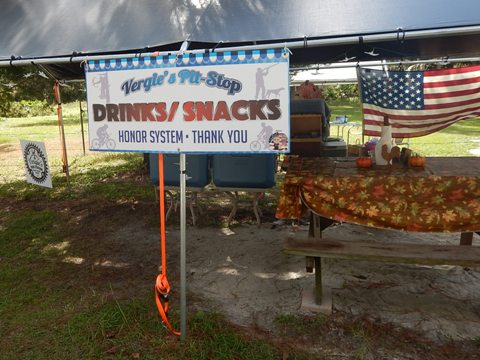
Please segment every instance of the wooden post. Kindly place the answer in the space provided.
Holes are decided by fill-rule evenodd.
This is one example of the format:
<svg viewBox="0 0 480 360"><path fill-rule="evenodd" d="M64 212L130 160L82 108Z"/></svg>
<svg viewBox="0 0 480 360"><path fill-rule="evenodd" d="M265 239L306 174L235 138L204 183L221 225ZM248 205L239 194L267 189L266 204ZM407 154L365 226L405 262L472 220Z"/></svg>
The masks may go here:
<svg viewBox="0 0 480 360"><path fill-rule="evenodd" d="M321 239L322 235L322 229L323 231L321 222L322 218L310 211L309 235L308 236L315 239Z"/></svg>
<svg viewBox="0 0 480 360"><path fill-rule="evenodd" d="M306 272L309 273L313 273L315 267L314 258L315 257L307 256L305 258Z"/></svg>
<svg viewBox="0 0 480 360"><path fill-rule="evenodd" d="M460 241L460 245L470 246L472 245L473 237L473 232L462 232L461 235Z"/></svg>
<svg viewBox="0 0 480 360"><path fill-rule="evenodd" d="M314 266L315 270L315 282L314 297L316 305L321 305L323 293L322 282L321 257L316 257L306 256L306 266L307 272L312 272ZM324 222L322 225L322 220L329 220L311 212L310 216L309 237L314 239L314 241L322 241L322 230L332 223L328 221L325 221L329 224L327 226Z"/></svg>
<svg viewBox="0 0 480 360"><path fill-rule="evenodd" d="M83 155L85 155L85 144L84 133L83 118L83 114L82 103L80 100L79 104L80 108L80 117L81 131L82 137L83 151Z"/></svg>
<svg viewBox="0 0 480 360"><path fill-rule="evenodd" d="M321 257L320 259L320 257L316 257L314 258L315 264L315 302L318 306L322 304L322 295L323 297L322 289L323 291L322 282Z"/></svg>
<svg viewBox="0 0 480 360"><path fill-rule="evenodd" d="M67 153L66 146L64 127L62 111L62 107L60 91L60 85L57 79L54 87L56 95L57 104L58 124L59 122L62 151L62 158L63 166L62 170L66 175L67 184L69 185L69 170Z"/></svg>

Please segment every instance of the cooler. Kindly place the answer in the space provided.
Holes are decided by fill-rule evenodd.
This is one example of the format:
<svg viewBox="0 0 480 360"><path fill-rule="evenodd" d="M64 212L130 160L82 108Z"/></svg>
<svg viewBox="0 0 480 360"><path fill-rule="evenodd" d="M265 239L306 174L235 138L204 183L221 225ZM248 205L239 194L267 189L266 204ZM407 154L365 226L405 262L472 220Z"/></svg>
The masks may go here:
<svg viewBox="0 0 480 360"><path fill-rule="evenodd" d="M275 184L275 173L276 159L275 154L214 154L212 162L213 183L218 187L239 188L253 188L260 189L273 187Z"/></svg>
<svg viewBox="0 0 480 360"><path fill-rule="evenodd" d="M194 154L188 154L186 157L186 167L187 179L186 183L187 187L196 188L202 188L209 184L210 180L208 164L208 156L204 154L200 155ZM180 187L179 171L180 155L176 154L164 154L164 186ZM150 160L150 175L152 183L158 186L158 154L149 154Z"/></svg>

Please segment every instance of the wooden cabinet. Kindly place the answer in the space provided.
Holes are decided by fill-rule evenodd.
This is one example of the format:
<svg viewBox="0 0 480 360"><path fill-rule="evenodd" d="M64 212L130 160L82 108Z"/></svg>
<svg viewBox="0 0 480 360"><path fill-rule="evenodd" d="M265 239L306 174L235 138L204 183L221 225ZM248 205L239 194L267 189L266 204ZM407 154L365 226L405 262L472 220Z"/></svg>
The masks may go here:
<svg viewBox="0 0 480 360"><path fill-rule="evenodd" d="M305 156L320 156L321 146L323 142L322 135L322 114L298 114L296 115L292 114L290 119L291 135L291 154Z"/></svg>
<svg viewBox="0 0 480 360"><path fill-rule="evenodd" d="M328 108L324 100L320 99L314 99L308 100L303 99L299 100L292 100L290 104L290 113L291 154L303 156L321 156L321 147L324 140L329 134L324 132L326 128L328 133Z"/></svg>

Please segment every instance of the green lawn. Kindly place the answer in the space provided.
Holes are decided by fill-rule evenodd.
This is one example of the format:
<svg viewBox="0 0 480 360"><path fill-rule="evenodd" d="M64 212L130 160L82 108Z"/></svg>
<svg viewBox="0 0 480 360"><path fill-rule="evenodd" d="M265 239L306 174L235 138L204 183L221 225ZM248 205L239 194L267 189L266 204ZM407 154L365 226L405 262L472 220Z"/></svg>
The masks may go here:
<svg viewBox="0 0 480 360"><path fill-rule="evenodd" d="M418 153L425 156L444 156L448 157L461 156L480 156L480 118L472 118L474 119L463 120L445 129L433 134L417 138L405 139L409 148ZM332 113L332 120L338 115L348 115L348 122L361 122L362 115L360 105L356 103L334 102L329 103ZM349 143L361 143L361 135L352 134L360 129L352 129ZM331 136L336 136L337 132L336 126L331 126ZM343 138L347 140L348 126L343 131Z"/></svg>
<svg viewBox="0 0 480 360"><path fill-rule="evenodd" d="M21 139L27 139L37 141L43 141L54 138L58 138L59 134L58 117L55 109L51 115L23 118L0 118L0 144L15 142ZM71 138L76 138L81 136L80 114L79 103L75 103L65 104L62 111L64 123L64 130L66 139ZM86 115L84 114L84 129L86 133L88 127ZM82 109L86 107L85 103L82 103Z"/></svg>
<svg viewBox="0 0 480 360"><path fill-rule="evenodd" d="M147 226L158 227L158 215L152 209L156 208L154 194L144 168L142 155L134 153L77 153L71 157L71 179L68 185L61 170L59 152L51 150L48 155L53 171L54 189L44 189L25 183L21 159L13 159L10 150L23 138L43 141L59 138L56 115L43 117L23 119L0 119L0 359L297 359L318 359L326 347L325 358L333 358L327 354L350 354L351 358L368 359L377 348L383 349L383 355L401 358L400 354L410 354L416 358L469 358L459 349L464 343L439 346L410 331L399 330L362 319L346 319L341 315L310 317L284 316L277 318L277 328L272 334L255 328L243 329L233 325L215 311L189 309L189 334L185 343L168 334L156 311L152 294L155 268L148 279L140 281L132 269L121 274L132 277L136 291L122 297L116 295L132 289L117 289L121 269L110 269L101 276L99 267L75 265L76 259L65 261L70 246L86 254L94 253L102 241L102 231L108 231L110 226L121 227L128 215L135 216ZM480 127L476 119L459 123L437 134L410 141L410 148L427 155L469 155L469 150L479 147ZM68 137L78 146L81 137L77 103L65 107L65 130ZM332 104L333 115L348 114L351 121L358 121L361 117L358 107L348 104ZM267 194L268 212L275 208L275 197ZM178 326L177 303L171 313L173 323ZM477 340L476 348L470 353L478 352L480 344ZM224 206L218 203L208 208ZM309 349L309 344L315 344L315 349ZM213 218L219 213L208 213Z"/></svg>
<svg viewBox="0 0 480 360"><path fill-rule="evenodd" d="M85 270L73 269L61 259L65 240L62 235L64 228L59 224L60 220L67 221L59 212L49 210L16 212L13 216L0 216L0 349L0 359L137 359L277 359L281 356L279 350L269 341L258 339L244 331L231 326L217 313L193 312L189 314L189 329L191 333L184 345L167 332L156 312L153 301L152 288L145 288L129 299L117 299L112 288L114 281L102 285L90 277L90 283L85 280ZM178 327L178 313L173 311L171 315L173 323Z"/></svg>

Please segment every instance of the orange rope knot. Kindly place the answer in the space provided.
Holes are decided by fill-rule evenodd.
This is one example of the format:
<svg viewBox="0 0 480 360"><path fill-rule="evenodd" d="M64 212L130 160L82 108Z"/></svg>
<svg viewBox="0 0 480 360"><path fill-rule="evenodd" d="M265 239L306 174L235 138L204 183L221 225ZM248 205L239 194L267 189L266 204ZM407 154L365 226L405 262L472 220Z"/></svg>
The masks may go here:
<svg viewBox="0 0 480 360"><path fill-rule="evenodd" d="M177 335L175 336L179 336L182 334L179 332L174 330L168 319L167 315L168 309L168 295L170 291L170 286L166 277L164 274L159 274L156 279L155 292L155 299L158 311L163 321L172 334Z"/></svg>
<svg viewBox="0 0 480 360"><path fill-rule="evenodd" d="M156 279L155 290L155 299L158 311L163 321L173 335L180 336L180 332L174 330L169 321L167 316L168 308L168 297L170 290L170 285L167 279L166 245L165 226L165 213L164 190L164 182L163 155L159 154L158 158L159 180L159 191L160 197L159 201L160 209L160 244L162 264L161 270L161 274L158 275Z"/></svg>

